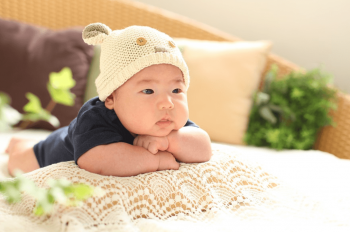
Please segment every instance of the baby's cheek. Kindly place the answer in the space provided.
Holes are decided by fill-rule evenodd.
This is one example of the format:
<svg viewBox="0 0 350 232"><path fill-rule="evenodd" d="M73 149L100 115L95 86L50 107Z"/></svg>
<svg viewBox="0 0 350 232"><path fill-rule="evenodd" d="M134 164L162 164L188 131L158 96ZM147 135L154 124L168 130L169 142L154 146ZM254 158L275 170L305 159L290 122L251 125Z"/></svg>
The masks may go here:
<svg viewBox="0 0 350 232"><path fill-rule="evenodd" d="M186 124L188 119L189 119L189 115L188 110L186 110L184 109L182 113L181 111L181 116L180 116L178 121L178 125L175 126L179 128L176 128L177 130L181 128Z"/></svg>
<svg viewBox="0 0 350 232"><path fill-rule="evenodd" d="M187 123L187 119L189 118L189 110L188 106L187 101L183 104L183 117L186 119L184 119Z"/></svg>

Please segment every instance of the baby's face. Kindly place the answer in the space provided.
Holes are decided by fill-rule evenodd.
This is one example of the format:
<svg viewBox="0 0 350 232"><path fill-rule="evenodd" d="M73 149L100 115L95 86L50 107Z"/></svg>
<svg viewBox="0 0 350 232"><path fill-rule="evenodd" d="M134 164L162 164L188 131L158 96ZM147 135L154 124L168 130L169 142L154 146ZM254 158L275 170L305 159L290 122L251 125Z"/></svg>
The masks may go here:
<svg viewBox="0 0 350 232"><path fill-rule="evenodd" d="M186 123L189 116L187 101L187 94L181 70L177 67L169 64L157 64L145 68L136 74L109 96L105 102L106 107L114 110L124 127L134 135L141 135L164 136L168 135L173 130L177 130L183 127Z"/></svg>

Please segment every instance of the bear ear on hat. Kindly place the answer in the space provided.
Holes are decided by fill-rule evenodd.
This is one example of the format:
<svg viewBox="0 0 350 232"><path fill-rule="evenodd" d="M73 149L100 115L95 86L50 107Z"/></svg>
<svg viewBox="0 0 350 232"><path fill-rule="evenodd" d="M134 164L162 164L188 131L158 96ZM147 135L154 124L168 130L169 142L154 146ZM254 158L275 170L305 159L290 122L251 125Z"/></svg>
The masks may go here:
<svg viewBox="0 0 350 232"><path fill-rule="evenodd" d="M85 43L89 44L90 45L95 45L102 44L104 40L112 31L107 25L100 23L92 23L85 27L82 33L82 37Z"/></svg>

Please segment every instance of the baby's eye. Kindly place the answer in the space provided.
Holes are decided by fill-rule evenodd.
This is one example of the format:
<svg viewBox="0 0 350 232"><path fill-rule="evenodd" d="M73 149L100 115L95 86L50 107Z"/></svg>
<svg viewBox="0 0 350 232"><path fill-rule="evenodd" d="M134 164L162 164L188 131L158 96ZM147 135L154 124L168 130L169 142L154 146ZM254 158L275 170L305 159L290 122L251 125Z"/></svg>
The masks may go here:
<svg viewBox="0 0 350 232"><path fill-rule="evenodd" d="M181 89L177 88L178 89L174 89L173 92L174 93L181 93L183 91Z"/></svg>
<svg viewBox="0 0 350 232"><path fill-rule="evenodd" d="M151 89L146 89L141 91L146 94L151 94L155 92Z"/></svg>

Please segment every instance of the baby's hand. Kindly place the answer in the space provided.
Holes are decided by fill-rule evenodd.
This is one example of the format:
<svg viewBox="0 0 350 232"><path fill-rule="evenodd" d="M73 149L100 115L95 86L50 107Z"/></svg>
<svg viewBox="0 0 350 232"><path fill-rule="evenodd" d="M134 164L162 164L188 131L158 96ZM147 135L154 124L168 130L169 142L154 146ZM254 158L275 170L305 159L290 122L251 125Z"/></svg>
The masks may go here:
<svg viewBox="0 0 350 232"><path fill-rule="evenodd" d="M178 170L180 165L177 161L176 163L175 157L170 153L166 151L161 151L156 154L159 156L159 165L157 171L166 170Z"/></svg>
<svg viewBox="0 0 350 232"><path fill-rule="evenodd" d="M162 137L159 137L147 135L138 135L134 140L133 145L143 147L149 151L153 154L155 154L159 151L163 151L167 150L169 145L168 140L166 136Z"/></svg>

